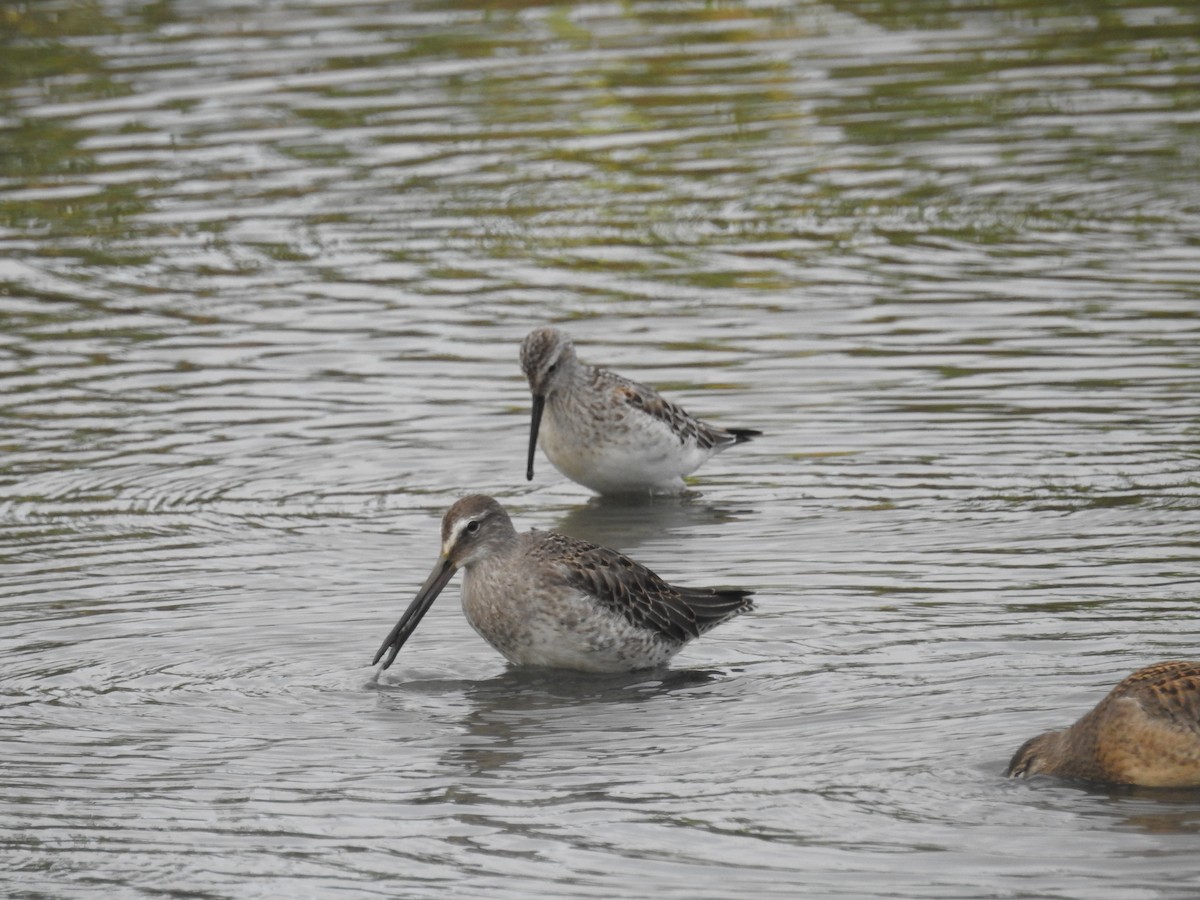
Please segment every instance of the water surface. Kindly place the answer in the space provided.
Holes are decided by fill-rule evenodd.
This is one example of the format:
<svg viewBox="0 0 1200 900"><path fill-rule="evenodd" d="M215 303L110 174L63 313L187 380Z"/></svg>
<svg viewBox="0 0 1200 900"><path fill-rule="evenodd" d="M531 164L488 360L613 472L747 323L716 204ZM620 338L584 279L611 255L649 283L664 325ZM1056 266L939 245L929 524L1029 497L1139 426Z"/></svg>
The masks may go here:
<svg viewBox="0 0 1200 900"><path fill-rule="evenodd" d="M1200 888L1200 795L1003 780L1005 761L1026 736L1073 721L1129 670L1163 658L1196 658L1200 577L1200 91L1200 17L1190 4L1044 4L720 3L108 2L0 8L0 549L3 883L11 896L739 897L1192 897ZM439 516L459 494L496 494L522 527L554 528L616 546L674 581L754 588L760 608L689 646L670 671L603 679L513 670L466 626L452 587L382 678L366 664L437 556ZM529 396L515 360L524 333L549 321L571 332L583 357L652 384L709 421L767 432L709 462L686 498L633 505L594 500L540 458L534 482L523 480Z"/></svg>

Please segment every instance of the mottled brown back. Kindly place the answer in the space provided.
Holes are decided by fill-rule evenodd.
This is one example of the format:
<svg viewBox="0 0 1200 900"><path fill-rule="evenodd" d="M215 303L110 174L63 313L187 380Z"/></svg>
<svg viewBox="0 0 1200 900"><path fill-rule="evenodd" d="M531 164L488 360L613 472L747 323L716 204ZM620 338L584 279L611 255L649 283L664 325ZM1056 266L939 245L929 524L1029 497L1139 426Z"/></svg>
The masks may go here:
<svg viewBox="0 0 1200 900"><path fill-rule="evenodd" d="M700 635L730 618L753 607L750 591L730 589L682 587L671 585L647 568L613 550L561 534L546 532L536 551L547 558L568 557L575 564L559 569L565 584L593 596L603 606L620 614L636 626L653 629L668 641L683 643Z"/></svg>
<svg viewBox="0 0 1200 900"><path fill-rule="evenodd" d="M1170 722L1181 729L1200 735L1200 662L1184 661L1164 661L1134 672L1119 683L1104 702L1126 697L1136 699L1148 715Z"/></svg>

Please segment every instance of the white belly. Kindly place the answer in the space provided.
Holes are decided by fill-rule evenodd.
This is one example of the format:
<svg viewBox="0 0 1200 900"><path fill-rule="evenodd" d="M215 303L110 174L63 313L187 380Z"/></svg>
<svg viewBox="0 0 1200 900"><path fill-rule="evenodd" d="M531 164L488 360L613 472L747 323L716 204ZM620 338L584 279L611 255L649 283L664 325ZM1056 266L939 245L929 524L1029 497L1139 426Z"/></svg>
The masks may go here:
<svg viewBox="0 0 1200 900"><path fill-rule="evenodd" d="M638 493L678 493L684 488L682 477L697 469L715 450L681 442L664 424L643 415L639 421L617 423L611 427L582 427L578 423L557 418L551 409L547 409L539 437L539 443L545 455L556 468L570 479L601 494Z"/></svg>

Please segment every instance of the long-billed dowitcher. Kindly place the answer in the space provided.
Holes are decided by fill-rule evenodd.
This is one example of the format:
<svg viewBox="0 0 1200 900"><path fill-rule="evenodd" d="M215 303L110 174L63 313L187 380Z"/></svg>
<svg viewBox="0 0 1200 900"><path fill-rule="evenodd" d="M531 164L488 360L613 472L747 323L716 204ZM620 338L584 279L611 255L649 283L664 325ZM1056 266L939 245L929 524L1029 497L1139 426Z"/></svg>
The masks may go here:
<svg viewBox="0 0 1200 900"><path fill-rule="evenodd" d="M1097 706L1064 731L1049 732L1030 739L1017 750L1006 771L1009 777L1023 777L1042 774L1109 783L1159 787L1200 786L1200 661L1167 661L1139 669L1120 682Z"/></svg>
<svg viewBox="0 0 1200 900"><path fill-rule="evenodd" d="M549 461L568 478L601 494L678 493L684 486L682 479L719 451L762 434L754 429L718 429L695 418L651 389L605 369L580 363L570 339L558 329L543 326L529 333L521 345L520 363L532 391L532 414L526 478L532 481L535 449L539 442Z"/></svg>
<svg viewBox="0 0 1200 900"><path fill-rule="evenodd" d="M616 551L556 533L534 530L518 535L505 509L492 497L471 494L455 502L442 518L442 553L425 583L377 652L372 665L382 659L386 670L457 569L463 568L462 607L469 622L480 635L512 663L599 672L626 672L663 665L692 639L732 617L752 608L751 591L674 586Z"/></svg>

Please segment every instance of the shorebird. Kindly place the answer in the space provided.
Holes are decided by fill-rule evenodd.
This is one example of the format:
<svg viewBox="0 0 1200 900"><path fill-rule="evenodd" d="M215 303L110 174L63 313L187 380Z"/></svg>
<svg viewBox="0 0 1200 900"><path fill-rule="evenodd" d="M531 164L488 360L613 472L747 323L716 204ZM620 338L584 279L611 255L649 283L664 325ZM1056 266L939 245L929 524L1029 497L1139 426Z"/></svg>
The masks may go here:
<svg viewBox="0 0 1200 900"><path fill-rule="evenodd" d="M443 516L441 555L423 586L375 655L373 665L382 658L386 670L457 569L463 568L462 607L471 626L512 664L602 672L625 672L662 666L690 640L753 606L748 590L679 587L667 583L656 574L614 550L552 532L533 530L518 535L505 509L492 497L471 494L455 502Z"/></svg>
<svg viewBox="0 0 1200 900"><path fill-rule="evenodd" d="M1200 786L1200 661L1167 661L1139 669L1120 682L1098 705L1066 730L1041 734L1022 745L1012 759L1006 773L1010 778L1044 774L1099 782L1157 787L1179 787Z"/></svg>
<svg viewBox="0 0 1200 900"><path fill-rule="evenodd" d="M532 391L532 414L526 480L533 480L534 457L540 434L542 450L554 466L570 479L600 494L679 493L684 487L682 479L719 451L762 434L758 430L716 428L695 418L651 389L610 371L580 363L570 339L558 329L543 326L529 333L521 345L520 363Z"/></svg>

